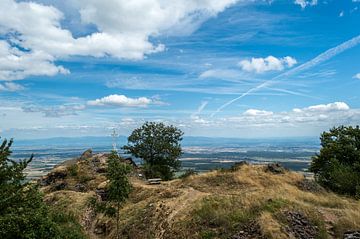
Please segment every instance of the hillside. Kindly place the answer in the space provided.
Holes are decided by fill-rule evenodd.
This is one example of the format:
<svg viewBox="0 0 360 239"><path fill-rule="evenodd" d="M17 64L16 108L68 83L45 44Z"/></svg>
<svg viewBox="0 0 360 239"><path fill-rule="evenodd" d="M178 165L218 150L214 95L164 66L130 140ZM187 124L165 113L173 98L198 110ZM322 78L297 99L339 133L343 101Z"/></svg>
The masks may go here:
<svg viewBox="0 0 360 239"><path fill-rule="evenodd" d="M131 178L133 189L129 199L120 212L122 238L232 238L236 239L253 238L356 238L356 230L360 230L360 202L352 199L336 195L326 191L312 181L304 179L303 175L296 173L266 166L241 164L231 170L219 170L192 176L163 183L159 185L149 185L142 179L137 176L140 170L135 168ZM75 216L84 229L84 233L90 238L115 238L114 231L115 225L113 219L98 212L89 203L92 197L99 201L106 198L106 179L104 175L107 157L106 153L94 155L88 150L80 158L66 162L58 166L50 173L40 180L45 197L46 202L57 210L65 211Z"/></svg>

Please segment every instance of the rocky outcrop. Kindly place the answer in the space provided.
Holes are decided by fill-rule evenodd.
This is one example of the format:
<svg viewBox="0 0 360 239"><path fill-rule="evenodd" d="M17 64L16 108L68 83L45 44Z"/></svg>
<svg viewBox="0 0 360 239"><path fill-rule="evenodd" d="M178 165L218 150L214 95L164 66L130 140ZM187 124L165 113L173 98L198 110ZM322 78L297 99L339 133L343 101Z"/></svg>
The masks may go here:
<svg viewBox="0 0 360 239"><path fill-rule="evenodd" d="M92 149L89 149L84 152L82 154L79 158L81 160L85 160L92 157L93 155Z"/></svg>

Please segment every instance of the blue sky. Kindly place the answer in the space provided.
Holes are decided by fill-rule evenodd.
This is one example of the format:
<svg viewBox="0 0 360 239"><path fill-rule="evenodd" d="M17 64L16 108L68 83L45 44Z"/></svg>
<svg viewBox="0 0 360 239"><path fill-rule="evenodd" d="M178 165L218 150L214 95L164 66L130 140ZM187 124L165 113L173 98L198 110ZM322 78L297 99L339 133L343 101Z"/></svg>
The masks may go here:
<svg viewBox="0 0 360 239"><path fill-rule="evenodd" d="M271 1L209 0L185 1L139 0L135 1L111 0L105 2L92 0L38 1L24 1L2 0L0 6L0 134L6 137L25 138L39 138L65 136L108 135L114 127L122 134L126 135L145 121L160 121L178 126L188 135L247 138L317 136L323 131L340 124L354 125L360 123L360 0L323 1L319 0L275 0Z"/></svg>

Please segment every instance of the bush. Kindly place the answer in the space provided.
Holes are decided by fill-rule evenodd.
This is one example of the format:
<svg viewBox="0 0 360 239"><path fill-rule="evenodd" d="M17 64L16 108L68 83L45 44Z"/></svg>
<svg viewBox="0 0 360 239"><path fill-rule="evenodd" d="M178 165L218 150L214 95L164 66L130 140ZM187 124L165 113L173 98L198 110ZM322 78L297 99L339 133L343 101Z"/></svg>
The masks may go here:
<svg viewBox="0 0 360 239"><path fill-rule="evenodd" d="M312 158L312 162L310 167L310 171L314 172L317 182L324 187L338 193L354 196L360 198L360 130L359 126L353 127L339 126L341 127L333 128L328 132L324 132L321 136L321 152Z"/></svg>

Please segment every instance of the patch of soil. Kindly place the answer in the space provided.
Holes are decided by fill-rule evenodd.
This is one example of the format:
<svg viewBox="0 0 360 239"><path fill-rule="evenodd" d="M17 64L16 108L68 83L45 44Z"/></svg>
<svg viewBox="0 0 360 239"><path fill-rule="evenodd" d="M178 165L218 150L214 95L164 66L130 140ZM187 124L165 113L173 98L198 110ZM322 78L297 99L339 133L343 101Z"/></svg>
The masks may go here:
<svg viewBox="0 0 360 239"><path fill-rule="evenodd" d="M316 238L318 234L318 230L317 226L314 226L302 212L294 211L285 211L284 215L289 225L285 228L287 232L295 237L295 238L300 239L314 239Z"/></svg>
<svg viewBox="0 0 360 239"><path fill-rule="evenodd" d="M239 232L231 237L231 239L267 239L262 234L260 226L256 221L251 221L251 222L243 226Z"/></svg>

